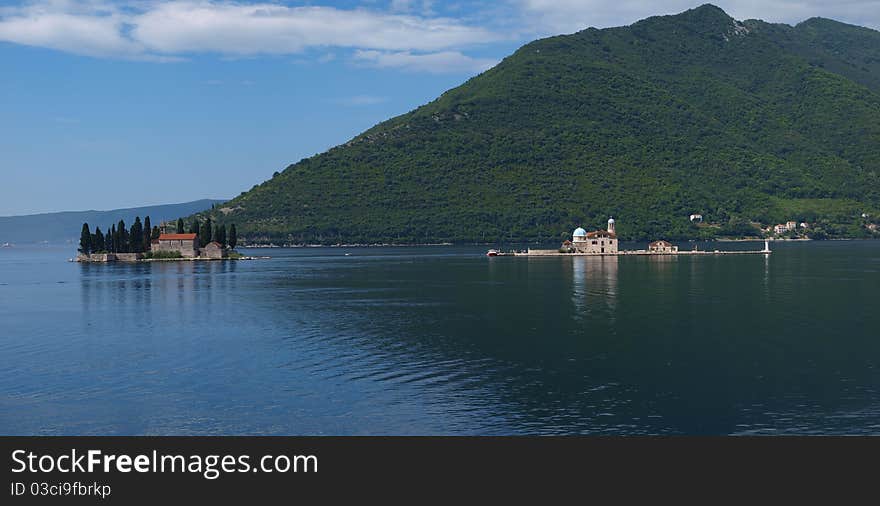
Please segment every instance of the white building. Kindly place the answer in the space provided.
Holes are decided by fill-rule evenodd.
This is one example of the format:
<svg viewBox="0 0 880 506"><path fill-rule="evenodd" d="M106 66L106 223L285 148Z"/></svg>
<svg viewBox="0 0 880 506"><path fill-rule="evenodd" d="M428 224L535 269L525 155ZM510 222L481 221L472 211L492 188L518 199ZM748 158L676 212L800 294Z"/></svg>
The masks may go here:
<svg viewBox="0 0 880 506"><path fill-rule="evenodd" d="M656 253L673 253L678 252L678 247L665 240L659 240L649 244L648 251Z"/></svg>
<svg viewBox="0 0 880 506"><path fill-rule="evenodd" d="M575 251L575 253L598 254L612 254L618 252L618 240L616 234L615 220L612 217L608 222L606 230L597 230L592 232L588 232L584 229L579 227L573 231L572 238L572 242L571 246Z"/></svg>

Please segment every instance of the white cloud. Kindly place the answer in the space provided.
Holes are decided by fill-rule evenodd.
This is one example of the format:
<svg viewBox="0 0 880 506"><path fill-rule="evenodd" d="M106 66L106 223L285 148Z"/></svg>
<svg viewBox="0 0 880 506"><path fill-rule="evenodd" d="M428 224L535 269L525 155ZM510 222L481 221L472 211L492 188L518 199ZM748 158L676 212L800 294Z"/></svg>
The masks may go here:
<svg viewBox="0 0 880 506"><path fill-rule="evenodd" d="M436 72L471 72L483 70L496 62L466 55L472 47L502 41L525 41L540 36L578 31L590 26L604 27L626 25L652 15L676 13L700 5L704 0L507 0L497 3L466 1L447 3L419 0L362 1L365 7L292 6L277 0L143 0L20 0L15 5L0 7L0 41L54 49L88 56L175 62L203 52L230 58L293 54L327 63L337 52L355 51L355 60L374 66ZM880 0L716 0L717 4L737 19L758 18L776 22L795 23L816 15L876 28L880 27Z"/></svg>
<svg viewBox="0 0 880 506"><path fill-rule="evenodd" d="M122 35L124 19L118 12L97 9L85 10L67 2L47 2L38 4L30 4L18 9L6 8L0 11L0 40L25 45L42 47L73 52L90 56L135 56L143 53L143 47Z"/></svg>
<svg viewBox="0 0 880 506"><path fill-rule="evenodd" d="M361 9L345 10L329 7L289 7L272 4L240 4L209 2L184 2L178 1L160 4L135 18L132 36L150 49L164 53L213 52L241 55L267 53L281 54L298 52L308 47L331 46L394 50L419 50L428 51L492 41L498 37L486 29L464 25L456 20L381 13Z"/></svg>
<svg viewBox="0 0 880 506"><path fill-rule="evenodd" d="M497 41L500 37L486 28L468 25L454 19L421 15L315 6L291 7L275 3L240 3L212 0L162 0L126 4L46 0L20 6L0 9L0 40L21 44L50 48L84 55L129 58L174 58L195 53L213 53L235 57L265 54L292 54L311 48L332 47L397 51L438 51Z"/></svg>
<svg viewBox="0 0 880 506"><path fill-rule="evenodd" d="M354 55L355 60L363 64L379 68L399 68L408 70L435 73L476 73L484 71L497 64L498 60L491 59L473 58L456 51L446 51L422 54L416 54L408 51L398 52L387 52L372 50L357 50Z"/></svg>

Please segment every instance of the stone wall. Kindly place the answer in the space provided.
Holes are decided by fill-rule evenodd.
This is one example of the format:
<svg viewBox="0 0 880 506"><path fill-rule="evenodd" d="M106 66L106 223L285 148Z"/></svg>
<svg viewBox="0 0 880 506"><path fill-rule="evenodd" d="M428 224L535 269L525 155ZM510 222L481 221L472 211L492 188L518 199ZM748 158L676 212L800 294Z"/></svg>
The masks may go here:
<svg viewBox="0 0 880 506"><path fill-rule="evenodd" d="M111 254L104 253L102 254L78 255L77 261L84 262L111 262L116 260L115 254L109 253Z"/></svg>
<svg viewBox="0 0 880 506"><path fill-rule="evenodd" d="M207 247L202 250L203 257L204 255L206 258L215 259L220 259L228 257L226 250L221 248Z"/></svg>
<svg viewBox="0 0 880 506"><path fill-rule="evenodd" d="M134 262L138 260L143 259L144 255L141 253L116 253L114 255L118 261L127 262Z"/></svg>
<svg viewBox="0 0 880 506"><path fill-rule="evenodd" d="M171 240L169 241L161 241L158 243L152 245L152 251L173 252L180 252L183 257L191 258L200 255L195 241L189 240Z"/></svg>

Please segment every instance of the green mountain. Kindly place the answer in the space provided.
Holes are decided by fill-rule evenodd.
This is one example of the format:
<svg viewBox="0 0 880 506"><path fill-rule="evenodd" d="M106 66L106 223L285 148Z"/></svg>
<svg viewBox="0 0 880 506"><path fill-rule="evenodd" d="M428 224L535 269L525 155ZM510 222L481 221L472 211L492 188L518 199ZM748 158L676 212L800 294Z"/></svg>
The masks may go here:
<svg viewBox="0 0 880 506"><path fill-rule="evenodd" d="M880 32L823 19L811 19L793 27L754 20L736 21L719 8L707 5L674 16L652 17L627 27L587 30L528 43L493 68L411 112L383 122L342 145L294 164L211 213L215 220L235 222L248 240L296 242L476 242L504 240L555 241L567 236L575 226L599 227L613 214L623 239L686 238L753 234L755 224L767 225L794 219L817 224L820 236L871 236L860 214L880 215ZM696 227L687 217L698 212L713 226Z"/></svg>

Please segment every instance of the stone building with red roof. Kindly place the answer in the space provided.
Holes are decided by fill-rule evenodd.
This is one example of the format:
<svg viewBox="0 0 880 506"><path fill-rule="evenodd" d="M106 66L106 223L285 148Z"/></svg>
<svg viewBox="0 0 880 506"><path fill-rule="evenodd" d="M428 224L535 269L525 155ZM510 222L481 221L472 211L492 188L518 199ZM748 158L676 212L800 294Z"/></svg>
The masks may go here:
<svg viewBox="0 0 880 506"><path fill-rule="evenodd" d="M174 234L162 234L155 240L151 244L151 250L155 252L179 252L183 257L192 258L199 256L199 240L197 234L193 233L176 233Z"/></svg>

